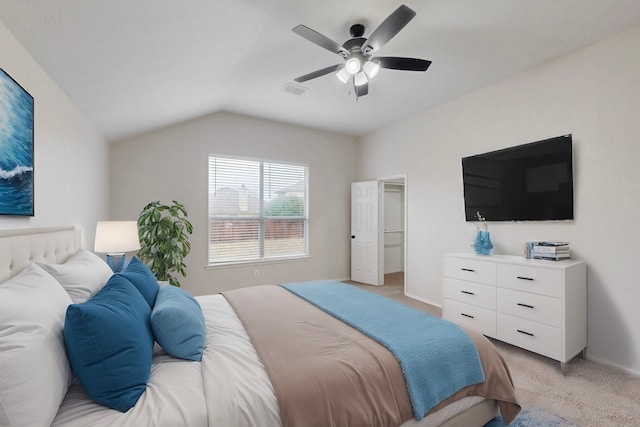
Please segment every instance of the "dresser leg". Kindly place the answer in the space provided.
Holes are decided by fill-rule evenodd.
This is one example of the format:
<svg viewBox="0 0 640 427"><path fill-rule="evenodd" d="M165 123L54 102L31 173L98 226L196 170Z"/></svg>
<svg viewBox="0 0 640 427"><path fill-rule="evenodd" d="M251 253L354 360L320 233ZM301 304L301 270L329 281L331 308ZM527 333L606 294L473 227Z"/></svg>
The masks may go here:
<svg viewBox="0 0 640 427"><path fill-rule="evenodd" d="M561 369L563 376L567 376L568 374L568 362L560 362L561 366Z"/></svg>

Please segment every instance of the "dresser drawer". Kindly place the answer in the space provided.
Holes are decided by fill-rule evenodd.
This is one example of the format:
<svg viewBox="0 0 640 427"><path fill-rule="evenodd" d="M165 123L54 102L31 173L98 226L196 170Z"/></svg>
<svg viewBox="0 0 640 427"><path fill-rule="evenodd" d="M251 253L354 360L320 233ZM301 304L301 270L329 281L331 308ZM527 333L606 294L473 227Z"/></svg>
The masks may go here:
<svg viewBox="0 0 640 427"><path fill-rule="evenodd" d="M496 305L496 287L462 280L445 277L443 281L444 286L443 297L478 306L495 311Z"/></svg>
<svg viewBox="0 0 640 427"><path fill-rule="evenodd" d="M501 340L543 355L558 360L563 361L561 357L561 349L562 335L560 329L528 320L502 313L497 313L497 338Z"/></svg>
<svg viewBox="0 0 640 427"><path fill-rule="evenodd" d="M444 276L469 281L492 285L496 285L496 264L492 262L486 262L473 259L463 259L459 258L445 257L443 263L443 268Z"/></svg>
<svg viewBox="0 0 640 427"><path fill-rule="evenodd" d="M504 288L498 288L497 293L497 309L500 313L504 313L515 316L546 324L554 327L561 328L562 310L562 304L560 299L541 295L522 292Z"/></svg>
<svg viewBox="0 0 640 427"><path fill-rule="evenodd" d="M445 298L443 305L443 318L450 321L481 333L491 337L496 337L496 312L472 305Z"/></svg>
<svg viewBox="0 0 640 427"><path fill-rule="evenodd" d="M497 285L500 287L555 297L561 297L563 294L563 274L561 270L549 268L531 267L506 264L501 264L497 266Z"/></svg>

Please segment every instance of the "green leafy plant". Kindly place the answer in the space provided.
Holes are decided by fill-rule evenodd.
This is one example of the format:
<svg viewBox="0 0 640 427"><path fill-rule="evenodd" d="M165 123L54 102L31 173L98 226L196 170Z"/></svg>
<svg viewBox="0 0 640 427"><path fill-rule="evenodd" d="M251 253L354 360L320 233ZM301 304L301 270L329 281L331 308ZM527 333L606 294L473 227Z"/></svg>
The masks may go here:
<svg viewBox="0 0 640 427"><path fill-rule="evenodd" d="M268 204L265 208L265 216L304 216L304 201L301 197L295 196L287 196L275 199Z"/></svg>
<svg viewBox="0 0 640 427"><path fill-rule="evenodd" d="M158 201L154 201L146 205L140 213L137 222L141 248L138 253L138 257L149 267L159 281L167 281L172 285L180 287L180 281L174 276L174 272L186 277L186 267L184 260L191 250L191 246L188 240L189 235L193 233L193 227L187 218L188 215L184 205L174 200L171 205L164 205Z"/></svg>

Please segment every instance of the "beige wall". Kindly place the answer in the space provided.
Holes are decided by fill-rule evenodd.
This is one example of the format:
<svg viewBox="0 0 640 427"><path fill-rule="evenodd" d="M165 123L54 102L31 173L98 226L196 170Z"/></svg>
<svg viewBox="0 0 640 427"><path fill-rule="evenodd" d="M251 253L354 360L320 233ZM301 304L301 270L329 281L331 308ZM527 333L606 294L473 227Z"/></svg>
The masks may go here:
<svg viewBox="0 0 640 427"><path fill-rule="evenodd" d="M96 221L108 217L108 147L106 142L82 113L71 102L6 28L0 22L0 67L34 97L34 139L35 217L0 216L0 229L72 225L82 229L83 246L92 248Z"/></svg>
<svg viewBox="0 0 640 427"><path fill-rule="evenodd" d="M135 219L144 205L153 200L160 200L167 203L175 199L185 204L195 229L191 239L192 251L187 260L188 277L180 281L185 289L195 294L207 294L244 286L318 279L341 279L350 277L350 183L354 178L355 142L352 138L226 113L219 113L113 144L111 150L112 219ZM309 211L310 259L287 262L254 264L241 267L221 267L207 270L207 206L208 200L207 177L209 154L240 156L309 164ZM260 270L260 277L254 277L255 268Z"/></svg>
<svg viewBox="0 0 640 427"><path fill-rule="evenodd" d="M588 324L589 338L588 357L640 373L640 336L638 332L640 289L637 272L638 244L638 215L640 207L640 142L640 26L632 30L567 56L457 99L362 138L359 144L359 179L368 179L403 173L408 173L408 293L427 301L441 305L442 252L471 251L469 246L475 227L464 220L461 157L569 133L573 133L574 149L575 221L554 222L489 223L495 253L520 254L522 242L531 239L570 240L573 257L588 262Z"/></svg>

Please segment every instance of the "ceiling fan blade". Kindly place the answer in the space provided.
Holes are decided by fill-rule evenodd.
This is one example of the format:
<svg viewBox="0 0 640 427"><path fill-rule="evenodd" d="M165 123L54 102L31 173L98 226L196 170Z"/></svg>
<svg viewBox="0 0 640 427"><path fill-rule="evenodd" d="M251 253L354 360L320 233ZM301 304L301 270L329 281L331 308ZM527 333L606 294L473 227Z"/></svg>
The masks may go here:
<svg viewBox="0 0 640 427"><path fill-rule="evenodd" d="M419 71L425 71L428 69L432 62L427 60L414 58L396 57L375 57L371 61L378 63L381 68L394 69L398 70Z"/></svg>
<svg viewBox="0 0 640 427"><path fill-rule="evenodd" d="M348 56L349 52L338 43L319 33L314 30L307 27L303 25L298 25L292 29L292 31L304 38L332 52L340 55L344 57Z"/></svg>
<svg viewBox="0 0 640 427"><path fill-rule="evenodd" d="M299 83L300 83L322 76L339 70L344 67L344 64L338 64L318 70L299 77L294 80Z"/></svg>
<svg viewBox="0 0 640 427"><path fill-rule="evenodd" d="M410 22L417 13L405 5L401 5L378 26L371 34L364 44L363 44L361 49L364 54L369 54L379 49L391 39Z"/></svg>

